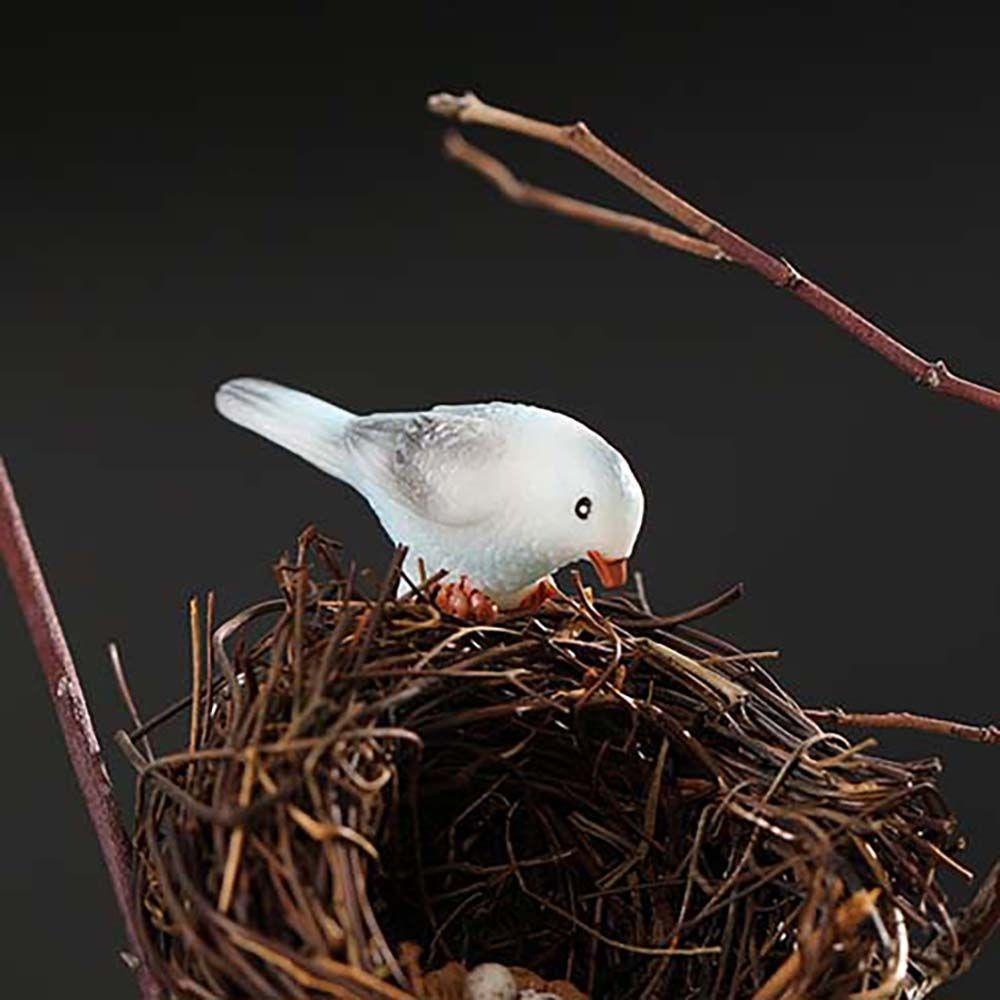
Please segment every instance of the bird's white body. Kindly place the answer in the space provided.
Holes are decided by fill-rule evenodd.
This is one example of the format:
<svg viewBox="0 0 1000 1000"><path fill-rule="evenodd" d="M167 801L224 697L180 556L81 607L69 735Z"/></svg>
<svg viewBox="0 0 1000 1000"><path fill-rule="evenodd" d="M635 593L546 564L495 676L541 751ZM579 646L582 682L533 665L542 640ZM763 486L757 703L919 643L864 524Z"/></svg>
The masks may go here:
<svg viewBox="0 0 1000 1000"><path fill-rule="evenodd" d="M503 608L516 607L538 582L568 563L588 556L619 563L630 555L643 515L643 494L625 459L598 434L566 415L523 404L496 402L437 407L421 412L356 415L304 393L261 380L244 378L225 383L217 393L216 406L225 417L279 444L358 490L368 501L392 541L408 546L406 572L413 580L446 569L450 578L463 576Z"/></svg>

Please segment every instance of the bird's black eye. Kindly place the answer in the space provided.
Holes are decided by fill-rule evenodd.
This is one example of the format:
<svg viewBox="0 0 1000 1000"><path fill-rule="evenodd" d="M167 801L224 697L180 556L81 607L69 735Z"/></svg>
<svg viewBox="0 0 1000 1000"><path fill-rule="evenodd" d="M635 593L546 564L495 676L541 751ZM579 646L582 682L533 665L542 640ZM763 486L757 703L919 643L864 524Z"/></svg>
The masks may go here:
<svg viewBox="0 0 1000 1000"><path fill-rule="evenodd" d="M592 508L592 500L588 497L584 496L577 500L574 510L577 516L582 520L586 520L590 515Z"/></svg>

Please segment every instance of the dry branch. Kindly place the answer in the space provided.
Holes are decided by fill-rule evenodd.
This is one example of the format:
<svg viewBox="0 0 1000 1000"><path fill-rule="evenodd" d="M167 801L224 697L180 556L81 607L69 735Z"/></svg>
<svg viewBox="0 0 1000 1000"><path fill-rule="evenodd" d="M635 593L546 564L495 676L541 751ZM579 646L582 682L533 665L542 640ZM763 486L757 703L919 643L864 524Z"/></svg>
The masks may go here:
<svg viewBox="0 0 1000 1000"><path fill-rule="evenodd" d="M850 727L881 729L905 729L952 737L987 744L1000 744L1000 727L993 725L979 726L905 712L872 713L850 712L838 708L808 710L808 715L816 722L822 724L833 724Z"/></svg>
<svg viewBox="0 0 1000 1000"><path fill-rule="evenodd" d="M632 232L702 256L728 259L752 270L771 283L790 292L917 382L933 391L969 401L992 410L1000 410L1000 391L953 375L942 360L930 362L800 272L787 261L761 249L663 186L597 137L583 122L566 125L548 123L489 105L470 92L460 96L442 93L427 98L429 111L460 123L483 125L524 135L568 150L584 158L691 231L701 242L699 247L684 246L675 237L681 234L654 236L645 220L615 213L519 182L503 164L467 143L446 138L447 153L485 176L513 201L544 208L601 225Z"/></svg>
<svg viewBox="0 0 1000 1000"><path fill-rule="evenodd" d="M73 769L95 831L125 928L130 950L127 963L135 971L142 998L152 1000L161 994L147 967L142 961L131 899L131 851L78 675L17 503L4 461L0 458L0 549L44 675Z"/></svg>
<svg viewBox="0 0 1000 1000"><path fill-rule="evenodd" d="M651 240L697 256L713 259L725 259L725 254L714 244L688 235L635 215L623 213L544 189L521 181L503 163L468 142L455 130L449 130L444 137L444 150L449 157L468 166L489 181L511 202L522 206L539 208L606 228L622 231Z"/></svg>
<svg viewBox="0 0 1000 1000"><path fill-rule="evenodd" d="M954 921L953 935L943 935L926 949L921 964L925 970L925 979L913 992L910 1000L922 1000L942 985L966 973L982 953L1000 923L1000 861L996 861L971 900Z"/></svg>

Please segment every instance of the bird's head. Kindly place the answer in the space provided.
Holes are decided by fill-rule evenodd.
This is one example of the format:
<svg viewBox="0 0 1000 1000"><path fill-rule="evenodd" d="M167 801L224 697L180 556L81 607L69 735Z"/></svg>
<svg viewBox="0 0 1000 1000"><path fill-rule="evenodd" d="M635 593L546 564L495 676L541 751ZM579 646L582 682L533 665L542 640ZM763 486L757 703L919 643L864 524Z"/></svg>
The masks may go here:
<svg viewBox="0 0 1000 1000"><path fill-rule="evenodd" d="M543 458L544 470L538 481L542 491L532 508L545 512L539 516L539 526L544 528L545 540L559 566L585 558L590 561L605 587L623 586L627 578L627 564L642 524L644 509L644 497L639 483L625 458L603 438L575 420L563 418L566 422L548 439Z"/></svg>

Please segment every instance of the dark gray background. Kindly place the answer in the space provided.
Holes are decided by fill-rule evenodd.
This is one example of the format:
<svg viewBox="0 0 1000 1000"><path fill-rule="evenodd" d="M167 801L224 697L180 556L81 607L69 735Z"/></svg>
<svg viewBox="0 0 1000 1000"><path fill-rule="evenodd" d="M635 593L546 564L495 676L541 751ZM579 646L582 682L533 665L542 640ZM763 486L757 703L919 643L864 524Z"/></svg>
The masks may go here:
<svg viewBox="0 0 1000 1000"><path fill-rule="evenodd" d="M648 515L636 558L661 609L684 607L742 579L749 596L714 623L746 648L782 648L784 682L805 702L878 710L898 707L985 722L995 717L998 685L997 461L1000 416L924 392L790 298L746 273L510 206L438 153L441 123L421 110L427 91L472 87L493 101L555 119L581 118L695 202L793 261L932 358L945 357L957 371L1000 384L1000 344L995 317L999 90L992 27L950 5L925 20L836 6L834 13L731 16L714 3L603 18L453 7L399 21L384 4L351 21L317 6L283 18L169 18L132 28L5 31L3 98L0 439L106 744L123 719L103 648L115 636L143 707L160 707L187 686L184 606L189 594L216 587L223 614L270 592L269 562L309 520L348 541L359 558L381 564L389 551L363 501L303 464L217 419L210 400L219 380L245 372L285 380L362 411L497 397L531 400L581 416L625 450L646 488ZM121 930L31 651L7 585L1 584L4 687L0 707L3 818L0 853L5 988L10 995L129 997L133 992L115 957ZM912 735L882 741L890 753L947 753L946 790L972 838L965 860L982 872L998 848L995 750ZM476 135L533 180L634 210L638 202L570 156L504 135ZM949 996L992 997L1000 967L995 954ZM108 752L124 798L130 782L112 746Z"/></svg>

